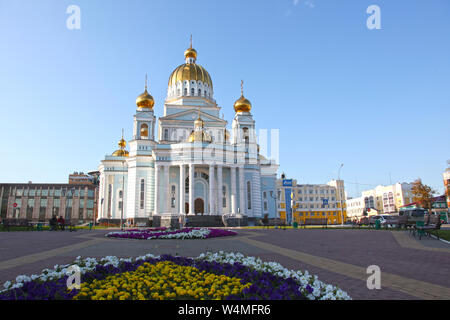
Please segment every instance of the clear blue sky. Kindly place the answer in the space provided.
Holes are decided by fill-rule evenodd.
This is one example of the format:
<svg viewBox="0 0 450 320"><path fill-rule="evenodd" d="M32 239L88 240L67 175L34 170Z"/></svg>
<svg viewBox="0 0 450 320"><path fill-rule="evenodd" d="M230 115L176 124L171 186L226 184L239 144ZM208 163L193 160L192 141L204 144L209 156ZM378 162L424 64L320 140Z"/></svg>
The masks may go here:
<svg viewBox="0 0 450 320"><path fill-rule="evenodd" d="M192 32L199 63L210 72L214 84L215 98L230 125L234 113L233 104L240 94L240 79L245 80L245 95L253 104L252 110L258 129L280 129L280 170L302 183L324 183L337 176L339 164L345 163L341 173L350 196L378 184L413 181L417 177L442 192L442 173L450 156L450 0L395 1L367 0L343 1L328 0L226 1L162 1L0 0L0 132L2 139L0 151L0 182L66 182L69 172L95 170L103 156L115 150L123 127L127 141L131 138L135 99L143 90L145 73L149 73L150 91L156 102L155 109L157 117L162 114L168 78L172 70L184 61L183 53L189 44L189 37ZM367 7L373 3L381 7L381 30L367 30ZM81 7L81 30L68 30L66 9L71 3Z"/></svg>

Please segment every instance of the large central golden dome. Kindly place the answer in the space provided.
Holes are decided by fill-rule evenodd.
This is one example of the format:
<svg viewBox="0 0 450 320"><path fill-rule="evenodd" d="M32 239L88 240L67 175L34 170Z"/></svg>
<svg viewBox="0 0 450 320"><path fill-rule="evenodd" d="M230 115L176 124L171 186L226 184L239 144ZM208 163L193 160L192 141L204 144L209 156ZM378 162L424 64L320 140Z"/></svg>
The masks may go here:
<svg viewBox="0 0 450 320"><path fill-rule="evenodd" d="M197 55L197 52L192 47L185 51L185 55L186 63L179 66L173 71L169 78L169 82L168 83L169 87L174 86L179 81L190 81L192 80L197 81L201 81L205 84L207 84L209 88L213 89L212 81L210 76L206 69L199 65L195 63Z"/></svg>

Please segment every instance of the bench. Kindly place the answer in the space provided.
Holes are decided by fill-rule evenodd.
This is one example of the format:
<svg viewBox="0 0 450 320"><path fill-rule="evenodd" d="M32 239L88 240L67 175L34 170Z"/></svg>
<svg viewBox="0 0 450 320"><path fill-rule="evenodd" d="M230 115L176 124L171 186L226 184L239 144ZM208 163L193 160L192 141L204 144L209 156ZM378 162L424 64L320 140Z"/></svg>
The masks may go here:
<svg viewBox="0 0 450 320"><path fill-rule="evenodd" d="M301 225L305 228L308 225L322 225L323 228L327 228L327 218L306 218Z"/></svg>
<svg viewBox="0 0 450 320"><path fill-rule="evenodd" d="M66 220L65 223L64 227L67 228L68 231L73 232L71 231L76 231L75 227L75 223L70 220Z"/></svg>
<svg viewBox="0 0 450 320"><path fill-rule="evenodd" d="M23 227L27 229L28 230L33 230L33 225L29 220L25 219L16 219L12 218L10 219L4 219L3 222L3 227L8 231L10 231L10 227Z"/></svg>
<svg viewBox="0 0 450 320"><path fill-rule="evenodd" d="M431 218L429 215L425 216L423 225L419 224L416 224L413 229L413 234L415 238L416 232L419 237L419 241L423 235L428 235L426 236L431 237L431 231L438 230L440 230L441 224L440 216L438 215L432 215ZM436 234L438 241L439 239L439 233Z"/></svg>

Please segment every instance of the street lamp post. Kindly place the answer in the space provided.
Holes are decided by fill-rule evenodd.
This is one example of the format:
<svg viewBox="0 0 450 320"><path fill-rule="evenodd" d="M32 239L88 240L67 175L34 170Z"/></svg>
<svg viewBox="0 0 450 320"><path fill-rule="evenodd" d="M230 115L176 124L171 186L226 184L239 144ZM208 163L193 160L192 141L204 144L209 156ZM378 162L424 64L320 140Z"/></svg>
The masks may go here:
<svg viewBox="0 0 450 320"><path fill-rule="evenodd" d="M343 215L342 200L342 195L339 188L340 175L340 171L344 164L341 164L338 171L338 180L336 186L337 184L337 190L339 194L339 199L341 215L341 225L342 227L344 223L343 219Z"/></svg>

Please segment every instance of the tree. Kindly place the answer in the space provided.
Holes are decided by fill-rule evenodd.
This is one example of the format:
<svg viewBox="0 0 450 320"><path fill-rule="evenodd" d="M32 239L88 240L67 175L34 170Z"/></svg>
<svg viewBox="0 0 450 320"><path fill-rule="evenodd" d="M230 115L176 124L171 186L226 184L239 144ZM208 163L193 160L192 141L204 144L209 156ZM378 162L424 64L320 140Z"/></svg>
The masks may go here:
<svg viewBox="0 0 450 320"><path fill-rule="evenodd" d="M411 191L413 195L413 201L415 202L421 207L429 210L429 213L433 212L432 211L433 196L437 192L427 185L423 184L420 178L417 178L413 183L412 189Z"/></svg>

